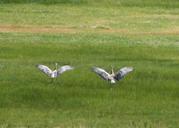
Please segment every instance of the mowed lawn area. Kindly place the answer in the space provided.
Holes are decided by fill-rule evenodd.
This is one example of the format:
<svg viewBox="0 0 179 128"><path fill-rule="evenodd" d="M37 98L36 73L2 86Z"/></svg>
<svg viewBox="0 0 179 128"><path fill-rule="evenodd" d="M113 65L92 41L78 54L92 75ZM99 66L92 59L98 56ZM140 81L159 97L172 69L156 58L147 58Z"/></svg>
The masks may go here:
<svg viewBox="0 0 179 128"><path fill-rule="evenodd" d="M53 0L52 4L48 0L44 3L41 1L36 3L18 0L14 2L11 0L1 0L0 3L0 103L0 128L179 128L179 1L175 0L168 1L166 0L138 0L134 1L128 0L114 1L102 0L98 2L86 0L70 0L59 2L61 0ZM116 71L125 66L130 66L134 67L134 71L128 75L124 79L113 85L103 80L90 70L94 66L98 66L110 71L112 65ZM45 75L37 69L36 64L44 64L53 69L56 62L60 65L68 64L77 68L75 70L64 73L53 82Z"/></svg>

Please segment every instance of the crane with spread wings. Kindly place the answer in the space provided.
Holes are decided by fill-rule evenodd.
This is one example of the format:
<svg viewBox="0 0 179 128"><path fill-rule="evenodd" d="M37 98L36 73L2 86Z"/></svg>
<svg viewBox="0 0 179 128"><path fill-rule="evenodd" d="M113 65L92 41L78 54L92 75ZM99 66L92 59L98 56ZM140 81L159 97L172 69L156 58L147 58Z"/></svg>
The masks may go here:
<svg viewBox="0 0 179 128"><path fill-rule="evenodd" d="M56 62L56 66L55 70L51 70L50 68L46 66L41 64L37 65L37 68L51 78L55 78L62 74L63 73L67 71L72 70L75 68L69 65L66 65L62 66L59 68L58 69L58 65Z"/></svg>
<svg viewBox="0 0 179 128"><path fill-rule="evenodd" d="M93 67L92 70L94 72L100 76L102 78L107 81L111 81L109 82L113 84L115 83L123 78L129 73L133 71L133 67L124 67L120 69L117 73L114 73L113 69L112 67L111 74L104 70L104 69L97 67Z"/></svg>

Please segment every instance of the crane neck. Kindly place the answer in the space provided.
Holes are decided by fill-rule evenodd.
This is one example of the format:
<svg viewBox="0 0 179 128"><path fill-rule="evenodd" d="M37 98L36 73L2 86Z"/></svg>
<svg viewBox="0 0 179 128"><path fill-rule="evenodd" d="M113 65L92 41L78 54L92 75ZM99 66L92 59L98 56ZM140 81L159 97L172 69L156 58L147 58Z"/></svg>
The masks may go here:
<svg viewBox="0 0 179 128"><path fill-rule="evenodd" d="M56 63L55 65L56 71L58 68L58 63Z"/></svg>
<svg viewBox="0 0 179 128"><path fill-rule="evenodd" d="M111 70L111 75L116 75L114 73L113 66Z"/></svg>

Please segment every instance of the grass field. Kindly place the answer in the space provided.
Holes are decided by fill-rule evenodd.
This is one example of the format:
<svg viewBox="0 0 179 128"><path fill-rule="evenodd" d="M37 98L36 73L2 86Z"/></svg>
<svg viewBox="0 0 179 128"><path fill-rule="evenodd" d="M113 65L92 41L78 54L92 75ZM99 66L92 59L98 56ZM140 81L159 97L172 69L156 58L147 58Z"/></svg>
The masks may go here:
<svg viewBox="0 0 179 128"><path fill-rule="evenodd" d="M131 0L123 0L119 1L111 0L102 0L98 2L86 0L61 0L43 1L39 0L35 1L31 0L0 0L0 86L0 128L179 128L179 16L179 4L178 0L166 1L168 0L136 0L135 2ZM99 78L91 70L92 65L102 67L109 71L112 65L117 70L124 66L133 66L135 70L124 79L113 86ZM75 66L76 70L65 73L53 83L43 74L36 67L37 64L45 64L52 68L55 66L55 61L61 65L68 64Z"/></svg>

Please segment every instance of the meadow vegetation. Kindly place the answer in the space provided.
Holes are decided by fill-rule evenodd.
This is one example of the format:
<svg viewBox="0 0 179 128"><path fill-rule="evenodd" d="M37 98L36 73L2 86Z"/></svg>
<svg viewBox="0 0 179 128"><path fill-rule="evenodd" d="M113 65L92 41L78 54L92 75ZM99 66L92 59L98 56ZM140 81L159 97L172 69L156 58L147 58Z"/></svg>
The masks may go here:
<svg viewBox="0 0 179 128"><path fill-rule="evenodd" d="M28 128L96 128L113 128L117 127L126 128L179 128L179 123L179 49L179 4L178 0L135 0L121 0L117 1L113 0L102 0L97 2L94 0L27 0L0 0L0 87L0 127L5 128L17 128L21 127ZM108 72L112 65L117 71L120 67L127 66L133 66L135 70L124 79L113 86L99 78L91 70L91 66L99 66L105 68ZM36 67L37 64L45 64L52 68L55 68L55 61L62 65L69 64L75 66L76 70L68 72L63 74L52 83L49 78L40 72Z"/></svg>

